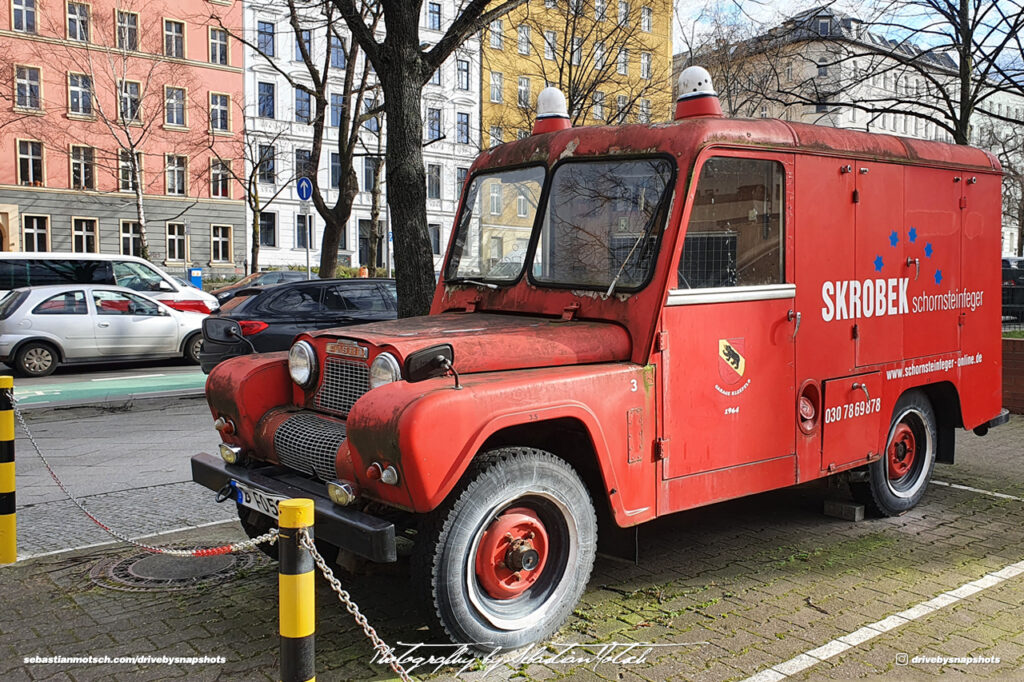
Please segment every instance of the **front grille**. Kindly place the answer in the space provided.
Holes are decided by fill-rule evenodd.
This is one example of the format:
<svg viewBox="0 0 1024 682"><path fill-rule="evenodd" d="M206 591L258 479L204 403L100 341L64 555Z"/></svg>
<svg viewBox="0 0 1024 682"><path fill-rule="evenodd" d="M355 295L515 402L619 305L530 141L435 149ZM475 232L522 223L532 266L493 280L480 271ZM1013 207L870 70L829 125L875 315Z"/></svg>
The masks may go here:
<svg viewBox="0 0 1024 682"><path fill-rule="evenodd" d="M274 448L279 460L282 465L309 475L314 475L324 481L336 480L335 459L338 451L346 437L346 429L344 424L309 414L296 414L285 421L277 430L274 436Z"/></svg>
<svg viewBox="0 0 1024 682"><path fill-rule="evenodd" d="M368 389L369 367L363 362L357 362L328 356L324 364L324 375L315 398L316 409L343 417L347 416L353 405Z"/></svg>

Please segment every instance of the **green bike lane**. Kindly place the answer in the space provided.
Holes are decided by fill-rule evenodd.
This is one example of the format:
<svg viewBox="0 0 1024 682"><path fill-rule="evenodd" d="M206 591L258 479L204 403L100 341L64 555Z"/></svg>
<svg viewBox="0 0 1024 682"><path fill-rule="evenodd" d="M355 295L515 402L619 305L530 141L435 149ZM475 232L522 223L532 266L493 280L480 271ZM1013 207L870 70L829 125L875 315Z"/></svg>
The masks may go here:
<svg viewBox="0 0 1024 682"><path fill-rule="evenodd" d="M15 378L15 398L19 406L30 407L88 404L96 404L125 401L138 398L180 395L196 395L204 392L206 377L198 368L184 372L178 371L163 371L159 368L147 369L125 376L84 378L50 383L28 382Z"/></svg>

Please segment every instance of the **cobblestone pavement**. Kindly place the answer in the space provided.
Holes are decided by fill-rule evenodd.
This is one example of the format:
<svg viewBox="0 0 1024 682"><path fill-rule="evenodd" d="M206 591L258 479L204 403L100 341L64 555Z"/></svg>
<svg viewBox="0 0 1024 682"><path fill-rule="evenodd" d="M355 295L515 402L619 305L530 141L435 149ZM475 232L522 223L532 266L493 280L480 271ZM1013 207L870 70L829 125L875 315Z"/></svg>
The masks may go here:
<svg viewBox="0 0 1024 682"><path fill-rule="evenodd" d="M480 670L464 676L469 679L692 680L792 679L931 678L939 675L1024 680L1024 575L1005 568L1024 559L1024 483L1020 463L1024 418L1016 417L984 438L961 434L956 466L938 465L937 480L1017 496L1020 501L939 485L932 486L921 505L903 517L850 523L821 515L823 501L838 494L819 483L722 504L661 519L641 529L639 565L600 555L584 599L554 641L590 643L582 652L597 652L600 644L642 642L659 643L642 664L567 664L499 665L486 679ZM120 591L97 585L89 575L99 562L138 553L121 545L38 558L0 569L4 608L0 610L0 680L277 679L276 566L264 558L220 584L182 591ZM317 673L321 680L384 679L389 671L371 663L371 648L322 580L317 581ZM409 605L416 601L398 567L381 575L345 577L343 581L379 633L389 642L442 642ZM222 665L28 664L23 658L36 655L96 655L224 656ZM223 524L160 539L177 545L216 544L242 537L236 524ZM997 657L1000 663L913 662L916 657ZM451 667L435 672L425 666L413 671L418 676L446 680L455 674Z"/></svg>

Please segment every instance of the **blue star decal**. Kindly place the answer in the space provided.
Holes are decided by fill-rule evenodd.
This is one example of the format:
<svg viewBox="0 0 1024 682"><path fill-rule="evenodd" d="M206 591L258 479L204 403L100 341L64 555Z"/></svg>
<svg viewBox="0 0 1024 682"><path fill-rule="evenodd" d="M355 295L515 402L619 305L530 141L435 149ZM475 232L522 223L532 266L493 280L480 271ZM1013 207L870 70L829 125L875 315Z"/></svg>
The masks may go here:
<svg viewBox="0 0 1024 682"><path fill-rule="evenodd" d="M877 272L881 272L884 264L881 256L877 255L874 261L874 266Z"/></svg>
<svg viewBox="0 0 1024 682"><path fill-rule="evenodd" d="M925 249L924 250L926 257L930 258L931 257L933 252L933 248L931 243L926 243Z"/></svg>
<svg viewBox="0 0 1024 682"><path fill-rule="evenodd" d="M935 281L937 285L941 284L942 278L942 274L941 270L937 270L934 277Z"/></svg>
<svg viewBox="0 0 1024 682"><path fill-rule="evenodd" d="M899 239L897 232L893 231L889 238L891 246L895 247L898 243Z"/></svg>
<svg viewBox="0 0 1024 682"><path fill-rule="evenodd" d="M915 227L911 227L909 231L908 236L910 242L913 243L916 241L917 235L916 229Z"/></svg>

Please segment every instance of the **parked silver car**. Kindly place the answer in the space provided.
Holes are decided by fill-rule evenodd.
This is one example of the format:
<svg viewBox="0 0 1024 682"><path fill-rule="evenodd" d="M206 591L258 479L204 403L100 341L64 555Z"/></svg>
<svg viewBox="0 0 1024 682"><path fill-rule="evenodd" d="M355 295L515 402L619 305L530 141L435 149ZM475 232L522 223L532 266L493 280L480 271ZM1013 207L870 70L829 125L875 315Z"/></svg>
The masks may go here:
<svg viewBox="0 0 1024 682"><path fill-rule="evenodd" d="M53 285L12 290L0 300L0 360L25 376L46 376L62 364L184 357L197 364L202 343L201 324L206 313L176 310L128 288L96 285Z"/></svg>

